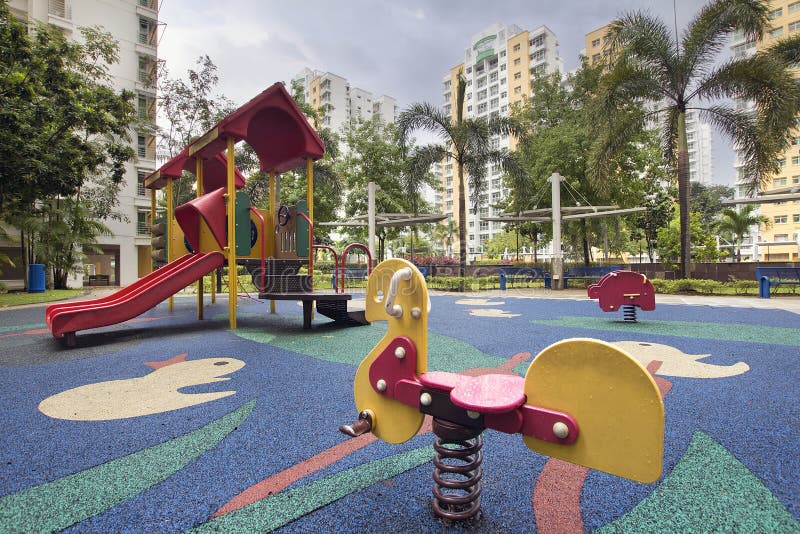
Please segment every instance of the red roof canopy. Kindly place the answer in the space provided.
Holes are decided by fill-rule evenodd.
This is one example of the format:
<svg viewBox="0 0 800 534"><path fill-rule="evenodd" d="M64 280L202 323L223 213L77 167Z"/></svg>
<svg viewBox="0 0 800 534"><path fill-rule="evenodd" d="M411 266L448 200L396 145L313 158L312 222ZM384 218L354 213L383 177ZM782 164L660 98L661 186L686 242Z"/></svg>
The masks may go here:
<svg viewBox="0 0 800 534"><path fill-rule="evenodd" d="M324 154L324 144L281 83L276 83L223 119L205 134L187 147L189 156L209 158L227 149L227 139L244 140L253 148L259 159L262 171L281 173L302 166L308 157L314 160L320 159Z"/></svg>
<svg viewBox="0 0 800 534"><path fill-rule="evenodd" d="M166 186L168 179L179 179L182 175L182 170L195 174L197 158L188 156L188 146L167 162L158 170L145 177L143 183L146 188L155 189L161 189ZM207 193L219 188L225 187L227 183L227 157L222 154L216 154L213 158L203 161L203 191ZM245 178L236 167L235 172L235 187L240 190L245 184Z"/></svg>

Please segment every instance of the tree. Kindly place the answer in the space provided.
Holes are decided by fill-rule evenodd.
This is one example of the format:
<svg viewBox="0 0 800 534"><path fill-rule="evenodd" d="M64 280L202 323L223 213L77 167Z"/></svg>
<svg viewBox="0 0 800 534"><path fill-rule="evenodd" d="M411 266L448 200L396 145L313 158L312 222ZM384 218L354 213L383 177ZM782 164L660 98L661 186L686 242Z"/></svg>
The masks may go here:
<svg viewBox="0 0 800 534"><path fill-rule="evenodd" d="M124 183L125 165L135 154L129 143L129 129L135 121L134 94L126 90L117 93L113 88L109 67L118 61L118 45L111 35L96 27L80 28L81 42L68 40L58 28L38 23L30 34L27 27L10 14L6 2L0 2L0 120L4 126L0 130L0 213L4 221L19 230L24 262L39 260L55 265L62 258L74 257L98 235L87 233L79 239L42 241L48 233L54 234L55 228L42 228L43 232L37 231L31 222L39 218L46 220L57 210L65 210L53 222L69 220L73 228L89 228L105 217L121 217L113 211L117 203L117 194ZM58 284L67 277L65 273L55 278Z"/></svg>
<svg viewBox="0 0 800 534"><path fill-rule="evenodd" d="M583 60L581 67L563 83L559 74L537 77L532 83L531 98L511 112L520 134L517 152L520 164L527 172L528 179L507 179L506 184L511 191L509 207L515 211L551 206L549 177L556 172L564 176L566 192L563 196L562 203L574 206L617 204L623 207L639 206L654 183L664 178L664 163L655 149L655 136L651 132L641 131L616 153L603 174L593 173L587 156L596 134L591 118L596 112L596 98L602 67L591 67ZM604 233L604 223L597 219L579 219L576 224L565 226L565 238L581 249L584 263L590 263L590 242ZM630 115L641 114L641 110L631 102L626 113Z"/></svg>
<svg viewBox="0 0 800 534"><path fill-rule="evenodd" d="M715 237L712 233L703 228L700 213L690 213L691 232L695 237L692 252L692 256L695 261L706 262L716 262L720 256ZM668 226L660 228L657 233L657 249L662 262L675 264L680 258L680 224L678 218L673 218Z"/></svg>
<svg viewBox="0 0 800 534"><path fill-rule="evenodd" d="M724 209L723 200L732 199L734 195L734 188L729 186L717 184L704 184L697 182L690 182L690 211L699 213L704 228L708 230L712 229L721 215Z"/></svg>
<svg viewBox="0 0 800 534"><path fill-rule="evenodd" d="M766 217L753 212L758 208L754 205L744 205L740 211L728 208L723 209L721 218L717 225L718 231L724 232L728 232L733 236L735 248L735 258L737 262L741 262L741 244L744 238L750 231L753 226L761 224L770 225L770 220Z"/></svg>
<svg viewBox="0 0 800 534"><path fill-rule="evenodd" d="M646 209L646 211L639 213L635 219L633 235L635 239L644 239L649 260L653 263L659 229L668 226L673 217L675 206L674 198L666 188L662 187L658 187L657 189L649 193L646 198L643 205Z"/></svg>
<svg viewBox="0 0 800 534"><path fill-rule="evenodd" d="M457 78L456 95L456 112L452 118L438 107L428 103L415 103L401 113L397 121L397 126L404 143L409 141L410 133L419 128L435 134L445 143L420 147L416 154L417 166L429 166L437 162L452 161L456 165L459 188L458 201L459 263L460 276L465 276L467 260L466 190L469 186L473 210L477 211L481 196L486 190L485 176L487 164L492 163L500 165L509 173L519 172L512 157L506 151L492 149L490 141L492 135L508 134L511 130L511 124L504 118L493 118L488 121L482 118L464 118L464 107L466 84L463 72L459 71ZM470 178L467 184L465 177Z"/></svg>
<svg viewBox="0 0 800 534"><path fill-rule="evenodd" d="M425 206L417 193L409 192L409 165L397 130L394 126L382 123L378 117L367 121L360 121L347 125L343 128L344 152L337 168L343 179L347 193L344 205L345 217L367 214L368 207L367 185L370 181L375 183L380 187L376 192L376 213L405 213L415 209L420 210ZM377 230L378 248L377 254L380 259L384 258L386 240L396 240L400 232L400 228L382 227ZM352 238L364 240L367 232L366 225L362 227L348 227L345 232ZM413 181L424 179L424 176L411 179Z"/></svg>
<svg viewBox="0 0 800 534"><path fill-rule="evenodd" d="M646 13L634 12L624 15L612 24L610 48L616 56L602 83L602 120L593 156L596 171L601 173L609 158L649 121L660 120L662 145L668 160L676 170L679 198L680 242L680 274L687 278L690 274L689 176L686 116L687 111L698 111L702 120L709 122L729 137L737 148L741 148L742 178L754 192L777 171L776 156L789 145L791 127L800 107L800 89L791 71L800 54L800 36L792 36L747 58L735 58L717 64L719 52L727 45L729 33L742 30L747 40L760 39L769 27L769 4L761 0L713 0L701 9L679 38L664 22ZM621 121L616 115L617 110L632 101L652 102L653 111L638 118L627 116ZM741 109L729 103L737 98L753 102L753 108Z"/></svg>
<svg viewBox="0 0 800 534"><path fill-rule="evenodd" d="M220 120L235 109L235 104L223 94L216 94L216 87L219 81L217 67L208 55L202 55L196 61L197 69L188 69L184 78L171 78L165 61L159 62L158 87L159 112L162 119L156 129L159 152L171 158L175 156L193 141L211 128ZM192 173L184 172L182 179L172 182L175 206L183 204L195 196L195 179ZM250 170L257 171L258 167L255 156L249 148L237 147L236 156L237 168L243 172Z"/></svg>

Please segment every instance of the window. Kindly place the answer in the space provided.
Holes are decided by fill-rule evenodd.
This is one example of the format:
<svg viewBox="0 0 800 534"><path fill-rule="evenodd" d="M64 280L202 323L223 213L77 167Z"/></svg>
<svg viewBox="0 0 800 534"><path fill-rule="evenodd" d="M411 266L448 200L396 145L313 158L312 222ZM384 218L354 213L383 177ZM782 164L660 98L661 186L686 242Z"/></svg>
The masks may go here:
<svg viewBox="0 0 800 534"><path fill-rule="evenodd" d="M771 38L775 38L781 36L783 33L783 27L781 26L782 27L775 28L770 31L769 34Z"/></svg>
<svg viewBox="0 0 800 534"><path fill-rule="evenodd" d="M497 98L495 98L490 101L490 109L497 109L499 105L499 102Z"/></svg>
<svg viewBox="0 0 800 534"><path fill-rule="evenodd" d="M796 223L800 223L800 214L794 214L793 217L793 222Z"/></svg>
<svg viewBox="0 0 800 534"><path fill-rule="evenodd" d="M470 105L468 106L467 107L467 111L470 112L472 111L472 106Z"/></svg>
<svg viewBox="0 0 800 534"><path fill-rule="evenodd" d="M530 46L533 47L539 47L544 45L544 35L539 35L531 40L530 42Z"/></svg>
<svg viewBox="0 0 800 534"><path fill-rule="evenodd" d="M485 76L480 78L479 78L476 83L476 87L479 88L485 87L487 83L487 80Z"/></svg>
<svg viewBox="0 0 800 534"><path fill-rule="evenodd" d="M792 184L800 184L800 175L797 175L792 177Z"/></svg>
<svg viewBox="0 0 800 534"><path fill-rule="evenodd" d="M451 87L451 80L450 82L449 80L444 82L444 91L449 91Z"/></svg>
<svg viewBox="0 0 800 534"><path fill-rule="evenodd" d="M500 81L500 85L506 85L507 80L506 78L502 78Z"/></svg>
<svg viewBox="0 0 800 534"><path fill-rule="evenodd" d="M788 28L790 32L794 32L795 31L800 30L800 21L795 21L791 23L790 23Z"/></svg>
<svg viewBox="0 0 800 534"><path fill-rule="evenodd" d="M145 45L152 46L156 46L156 27L157 29L156 21L143 17L139 17L139 24L138 43Z"/></svg>
<svg viewBox="0 0 800 534"><path fill-rule="evenodd" d="M594 63L600 61L601 57L601 55L599 54L594 54L592 57L592 62Z"/></svg>
<svg viewBox="0 0 800 534"><path fill-rule="evenodd" d="M788 234L775 234L774 237L774 241L788 241Z"/></svg>
<svg viewBox="0 0 800 534"><path fill-rule="evenodd" d="M777 178L773 179L773 186L786 186L787 184L787 178L783 177L781 178Z"/></svg>
<svg viewBox="0 0 800 534"><path fill-rule="evenodd" d="M489 76L489 80L490 82L494 82L497 81L498 77L498 73L495 71L493 72L491 72Z"/></svg>
<svg viewBox="0 0 800 534"><path fill-rule="evenodd" d="M800 144L800 137L793 137L792 140L792 145L794 146L798 146L796 145Z"/></svg>
<svg viewBox="0 0 800 534"><path fill-rule="evenodd" d="M521 78L521 74L522 73L518 72L514 74L514 79L516 80Z"/></svg>
<svg viewBox="0 0 800 534"><path fill-rule="evenodd" d="M788 216L786 215L778 215L774 217L774 223L777 224L786 224L788 221Z"/></svg>
<svg viewBox="0 0 800 534"><path fill-rule="evenodd" d="M796 2L794 3L789 5L788 8L788 12L791 13L795 12L799 10L800 10L800 2Z"/></svg>
<svg viewBox="0 0 800 534"><path fill-rule="evenodd" d="M488 221L480 221L480 230L487 230L488 232L489 226Z"/></svg>
<svg viewBox="0 0 800 534"><path fill-rule="evenodd" d="M506 54L505 50L504 50L500 52L500 57L505 57L506 55Z"/></svg>
<svg viewBox="0 0 800 534"><path fill-rule="evenodd" d="M155 122L156 118L155 105L155 99L149 96L139 93L137 99L137 113L139 119L147 121Z"/></svg>
<svg viewBox="0 0 800 534"><path fill-rule="evenodd" d="M500 71L505 71L506 69L506 65L504 64L503 63L500 67Z"/></svg>
<svg viewBox="0 0 800 534"><path fill-rule="evenodd" d="M516 44L515 46L514 44L513 50L514 52L518 52L520 50L521 46L520 44Z"/></svg>
<svg viewBox="0 0 800 534"><path fill-rule="evenodd" d="M782 167L786 165L786 158L780 158L776 160L776 164L780 167Z"/></svg>
<svg viewBox="0 0 800 534"><path fill-rule="evenodd" d="M779 8L774 10L769 13L768 18L771 20L773 20L781 16L782 16L782 8Z"/></svg>
<svg viewBox="0 0 800 534"><path fill-rule="evenodd" d="M149 210L138 210L137 213L137 236L149 236L151 231L150 229L150 225L148 221L149 217Z"/></svg>
<svg viewBox="0 0 800 534"><path fill-rule="evenodd" d="M501 92L500 97L505 99L506 97L507 99L507 93L508 92L505 91Z"/></svg>
<svg viewBox="0 0 800 534"><path fill-rule="evenodd" d="M521 92L521 86L518 86L514 88L514 93L516 94L520 94Z"/></svg>
<svg viewBox="0 0 800 534"><path fill-rule="evenodd" d="M479 104L477 108L477 113L480 114L486 113L487 109L487 103L484 102L484 103Z"/></svg>
<svg viewBox="0 0 800 534"><path fill-rule="evenodd" d="M490 87L489 95L491 96L495 96L498 94L499 90L497 85L494 85Z"/></svg>
<svg viewBox="0 0 800 534"><path fill-rule="evenodd" d="M472 71L472 67L468 67L466 70L466 74L470 74Z"/></svg>
<svg viewBox="0 0 800 534"><path fill-rule="evenodd" d="M797 165L800 164L800 156L793 156L792 159L792 163L793 165ZM785 158L781 160L779 160L779 164L782 166L785 165Z"/></svg>
<svg viewBox="0 0 800 534"><path fill-rule="evenodd" d="M487 92L485 89L480 91L477 94L477 98L478 100L482 100L486 98L487 96Z"/></svg>
<svg viewBox="0 0 800 534"><path fill-rule="evenodd" d="M474 221L470 221L468 226L470 227L468 228L474 228L475 224L475 222Z"/></svg>
<svg viewBox="0 0 800 534"><path fill-rule="evenodd" d="M146 171L137 171L137 196L143 197L147 195L147 191L143 184L144 178L150 173Z"/></svg>
<svg viewBox="0 0 800 534"><path fill-rule="evenodd" d="M531 54L531 60L535 62L541 61L544 60L545 56L545 51L546 50L542 49Z"/></svg>
<svg viewBox="0 0 800 534"><path fill-rule="evenodd" d="M592 47L595 47L600 46L601 41L598 37L598 39L594 39L591 44Z"/></svg>
<svg viewBox="0 0 800 534"><path fill-rule="evenodd" d="M139 134L137 136L137 156L140 158L151 159L155 159L155 137L151 135Z"/></svg>
<svg viewBox="0 0 800 534"><path fill-rule="evenodd" d="M516 67L517 66L521 64L521 58L516 58L513 63Z"/></svg>
<svg viewBox="0 0 800 534"><path fill-rule="evenodd" d="M138 68L137 79L138 81L147 85L152 85L155 80L155 60L153 57L145 55L139 55L138 60Z"/></svg>

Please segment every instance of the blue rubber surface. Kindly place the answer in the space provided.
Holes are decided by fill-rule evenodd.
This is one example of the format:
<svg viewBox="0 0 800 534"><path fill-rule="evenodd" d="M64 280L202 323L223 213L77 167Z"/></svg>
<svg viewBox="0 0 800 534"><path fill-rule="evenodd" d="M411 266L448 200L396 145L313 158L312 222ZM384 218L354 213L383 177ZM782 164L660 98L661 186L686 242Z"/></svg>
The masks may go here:
<svg viewBox="0 0 800 534"><path fill-rule="evenodd" d="M0 531L139 532L181 532L193 529L212 530L307 532L419 532L442 531L532 532L538 528L533 502L534 486L548 459L527 449L518 435L484 432L482 518L467 526L445 525L431 515L431 433L420 435L399 446L375 442L295 480L279 493L214 520L214 512L251 486L346 441L336 428L356 417L352 389L355 367L385 331L384 324L340 329L318 315L311 331L303 331L301 308L294 302L277 302L277 315L269 315L267 303L240 299L238 331L228 331L227 302L207 303L204 321L196 321L195 298L176 298L175 312L168 312L165 303L129 323L78 333L78 346L71 350L39 329L44 328L44 307L0 311L0 407L4 421L0 447ZM432 296L430 369L493 367L521 352L537 353L554 342L573 337L666 344L690 355L709 354L699 361L724 367L745 361L749 371L724 378L662 376L673 385L665 398L666 422L663 478L654 484L640 484L591 470L580 487L580 520L585 530L633 531L748 530L755 517L766 531L800 531L800 387L800 315L784 311L659 304L654 312L639 312L639 324L622 324L619 317L603 313L593 301L504 298L499 305L456 304L463 295ZM223 398L161 413L106 421L76 421L50 417L38 409L43 400L71 389L108 381L126 381L159 372L144 363L164 361L186 353L185 361L231 358L244 362L244 367L224 377L228 380L181 387L180 394L236 391ZM56 481L71 475L87 489L80 495L59 501ZM730 338L686 337L684 323L697 324L717 336L721 325ZM753 495L749 510L724 491L736 483ZM495 307L517 317L474 317L469 310ZM43 517L24 519L23 511L45 498ZM742 341L743 336L763 329L763 338ZM199 446L173 440L196 435ZM142 486L131 496L124 492L134 481ZM718 478L702 476L717 467L721 470ZM154 463L143 451L166 460ZM528 361L516 368L523 375Z"/></svg>

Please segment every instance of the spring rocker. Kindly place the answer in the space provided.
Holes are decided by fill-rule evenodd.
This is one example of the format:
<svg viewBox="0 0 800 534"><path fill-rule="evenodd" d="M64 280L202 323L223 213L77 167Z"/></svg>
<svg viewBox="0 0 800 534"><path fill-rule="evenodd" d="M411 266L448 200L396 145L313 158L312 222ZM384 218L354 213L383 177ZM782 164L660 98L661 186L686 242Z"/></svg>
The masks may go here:
<svg viewBox="0 0 800 534"><path fill-rule="evenodd" d="M652 377L637 361L618 348L601 341L589 339L567 339L547 347L533 360L525 376L493 374L471 377L447 372L427 371L427 319L430 303L424 278L412 264L402 259L390 259L379 264L367 280L366 317L369 321L389 321L386 334L359 365L354 378L354 399L359 414L356 422L339 427L342 432L352 437L371 432L384 442L399 444L416 436L426 414L432 416L435 439L433 510L438 517L449 520L465 520L479 514L482 470L482 432L487 429L522 435L525 444L535 452L648 484L660 478L662 466L664 415L662 398Z"/></svg>
<svg viewBox="0 0 800 534"><path fill-rule="evenodd" d="M595 284L588 286L587 290L588 298L599 299L600 308L607 313L623 309L623 322L637 322L637 316L636 307L640 308L645 311L651 311L655 309L655 291L652 284L644 274L625 270L616 270L605 275Z"/></svg>

